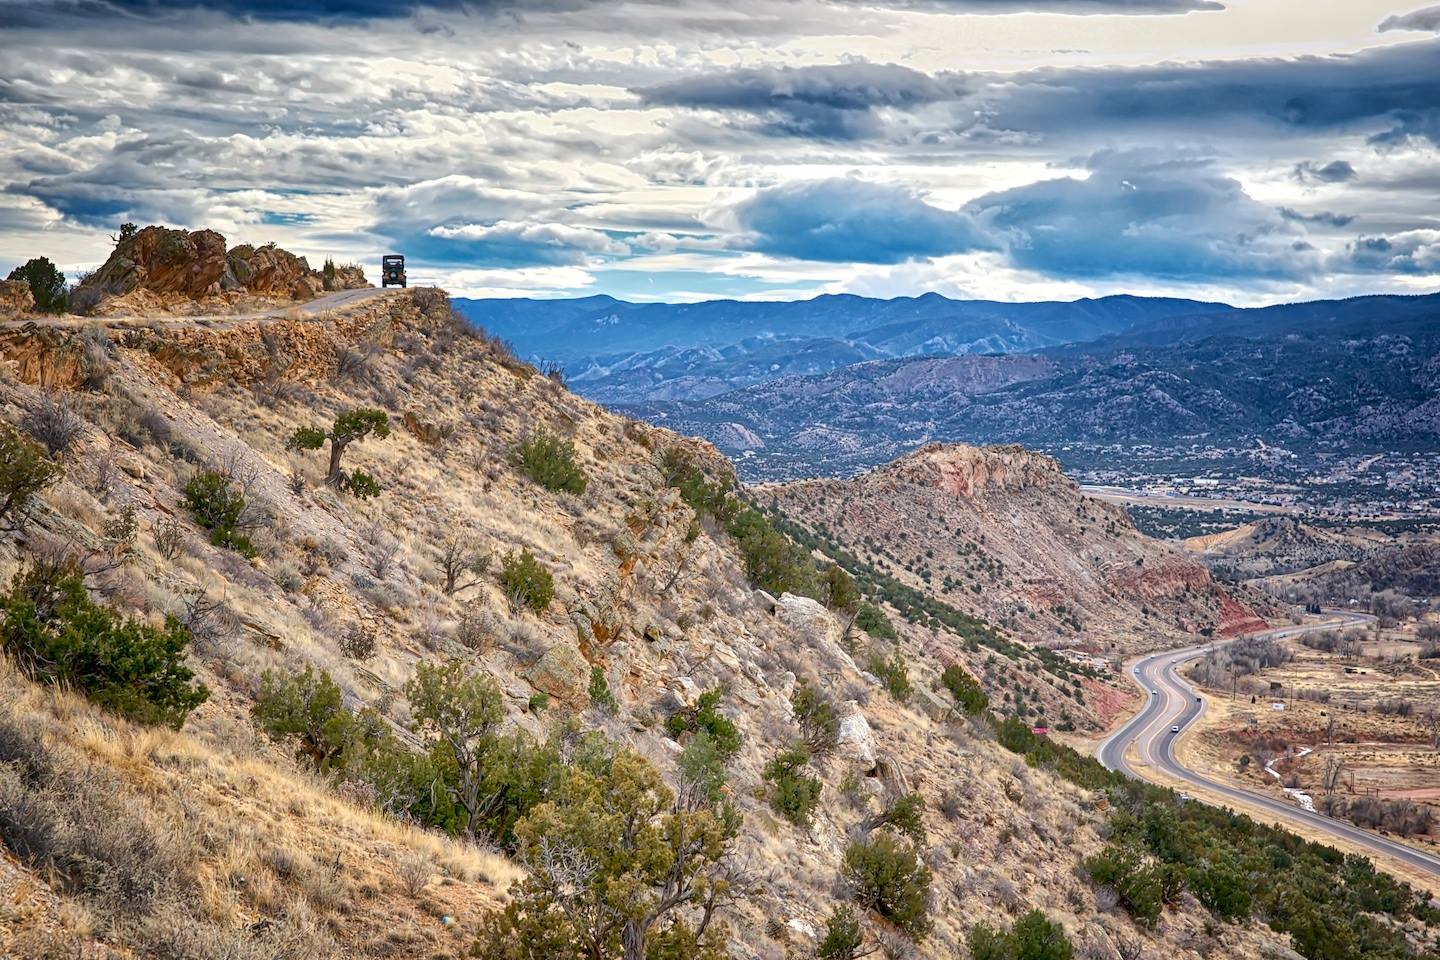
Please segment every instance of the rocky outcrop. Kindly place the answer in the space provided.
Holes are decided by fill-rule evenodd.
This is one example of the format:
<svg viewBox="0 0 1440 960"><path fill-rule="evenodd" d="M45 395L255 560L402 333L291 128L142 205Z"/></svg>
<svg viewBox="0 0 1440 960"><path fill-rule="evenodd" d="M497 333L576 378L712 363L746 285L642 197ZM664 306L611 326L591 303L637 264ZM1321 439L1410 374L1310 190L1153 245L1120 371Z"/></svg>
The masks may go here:
<svg viewBox="0 0 1440 960"><path fill-rule="evenodd" d="M884 470L909 481L936 486L958 497L977 497L993 491L1075 486L1054 459L1017 445L977 447L963 444L931 443L898 460Z"/></svg>
<svg viewBox="0 0 1440 960"><path fill-rule="evenodd" d="M362 267L358 264L336 265L333 276L326 284L326 289L330 291L338 291L367 288L373 286L366 278Z"/></svg>
<svg viewBox="0 0 1440 960"><path fill-rule="evenodd" d="M535 688L560 701L575 706L583 706L588 700L587 690L590 677L590 665L576 646L567 640L551 645L527 672L526 677Z"/></svg>
<svg viewBox="0 0 1440 960"><path fill-rule="evenodd" d="M35 301L28 283L22 280L2 280L0 284L0 318L14 317L28 313L33 309Z"/></svg>
<svg viewBox="0 0 1440 960"><path fill-rule="evenodd" d="M112 298L131 297L150 306L164 306L176 301L202 301L213 298L238 299L245 296L268 299L309 300L324 290L324 280L305 259L271 244L255 247L246 243L227 250L225 236L208 229L193 231L151 225L121 240L105 263L75 291L74 300L80 310L94 311ZM363 275L357 268L359 285L365 285ZM348 273L346 283L357 279Z"/></svg>

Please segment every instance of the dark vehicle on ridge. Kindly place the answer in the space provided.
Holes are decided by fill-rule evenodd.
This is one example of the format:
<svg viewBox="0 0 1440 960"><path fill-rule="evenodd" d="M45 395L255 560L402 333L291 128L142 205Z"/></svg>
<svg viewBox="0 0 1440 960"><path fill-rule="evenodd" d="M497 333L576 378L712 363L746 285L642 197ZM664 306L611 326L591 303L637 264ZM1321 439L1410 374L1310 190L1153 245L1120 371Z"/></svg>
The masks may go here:
<svg viewBox="0 0 1440 960"><path fill-rule="evenodd" d="M403 288L407 286L407 280L405 268L405 259L403 255L384 255L382 259L382 288L395 285Z"/></svg>

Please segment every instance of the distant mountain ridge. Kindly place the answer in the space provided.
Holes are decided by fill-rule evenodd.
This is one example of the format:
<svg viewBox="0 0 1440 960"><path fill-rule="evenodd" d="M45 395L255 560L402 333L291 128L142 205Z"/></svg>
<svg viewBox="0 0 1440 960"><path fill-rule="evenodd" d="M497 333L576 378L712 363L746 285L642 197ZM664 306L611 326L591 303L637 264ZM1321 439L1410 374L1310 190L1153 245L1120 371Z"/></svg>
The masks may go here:
<svg viewBox="0 0 1440 960"><path fill-rule="evenodd" d="M455 300L457 309L474 322L510 341L522 356L561 364L575 388L594 399L612 403L701 398L788 375L822 374L853 363L886 358L1029 352L1109 335L1166 319L1234 309L1225 304L1170 298L1151 298L1123 295L1066 302L1045 301L1018 303L954 300L932 293L916 297L881 299L831 294L803 301L763 302L720 300L691 304L631 303L604 296L570 300Z"/></svg>

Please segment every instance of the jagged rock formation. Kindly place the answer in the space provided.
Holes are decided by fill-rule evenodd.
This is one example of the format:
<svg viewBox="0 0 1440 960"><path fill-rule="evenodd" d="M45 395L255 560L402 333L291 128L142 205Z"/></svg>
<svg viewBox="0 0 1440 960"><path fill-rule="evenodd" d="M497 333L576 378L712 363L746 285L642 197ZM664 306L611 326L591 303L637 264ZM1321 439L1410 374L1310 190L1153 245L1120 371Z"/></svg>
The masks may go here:
<svg viewBox="0 0 1440 960"><path fill-rule="evenodd" d="M26 314L34 308L35 301L28 283L22 280L0 280L0 318L8 318Z"/></svg>
<svg viewBox="0 0 1440 960"><path fill-rule="evenodd" d="M307 260L269 243L258 247L244 243L227 249L225 236L209 229L190 231L150 225L121 240L106 262L78 287L71 298L79 312L146 311L216 300L232 304L247 296L266 301L311 299L327 288L323 274L311 268ZM363 272L356 266L338 268L329 288L339 290L366 286Z"/></svg>

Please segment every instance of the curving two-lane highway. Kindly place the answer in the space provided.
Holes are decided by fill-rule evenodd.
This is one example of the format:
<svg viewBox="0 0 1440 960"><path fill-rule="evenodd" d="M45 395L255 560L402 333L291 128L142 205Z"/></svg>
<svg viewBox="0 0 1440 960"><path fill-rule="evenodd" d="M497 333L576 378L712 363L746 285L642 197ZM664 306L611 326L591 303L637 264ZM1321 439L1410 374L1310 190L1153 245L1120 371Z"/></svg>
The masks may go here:
<svg viewBox="0 0 1440 960"><path fill-rule="evenodd" d="M1106 768L1138 777L1125 758L1129 747L1134 746L1142 763L1169 776L1243 804L1263 808L1294 824L1305 826L1401 862L1427 874L1440 876L1440 858L1345 822L1260 793L1248 791L1206 778L1182 766L1174 756L1175 739L1206 710L1203 698L1178 674L1178 667L1220 644L1204 644L1148 656L1131 665L1131 679L1140 685L1148 700L1138 714L1098 746L1096 756ZM1251 635L1278 639L1312 631L1368 622L1374 618L1361 614L1345 614L1337 621L1276 629Z"/></svg>

